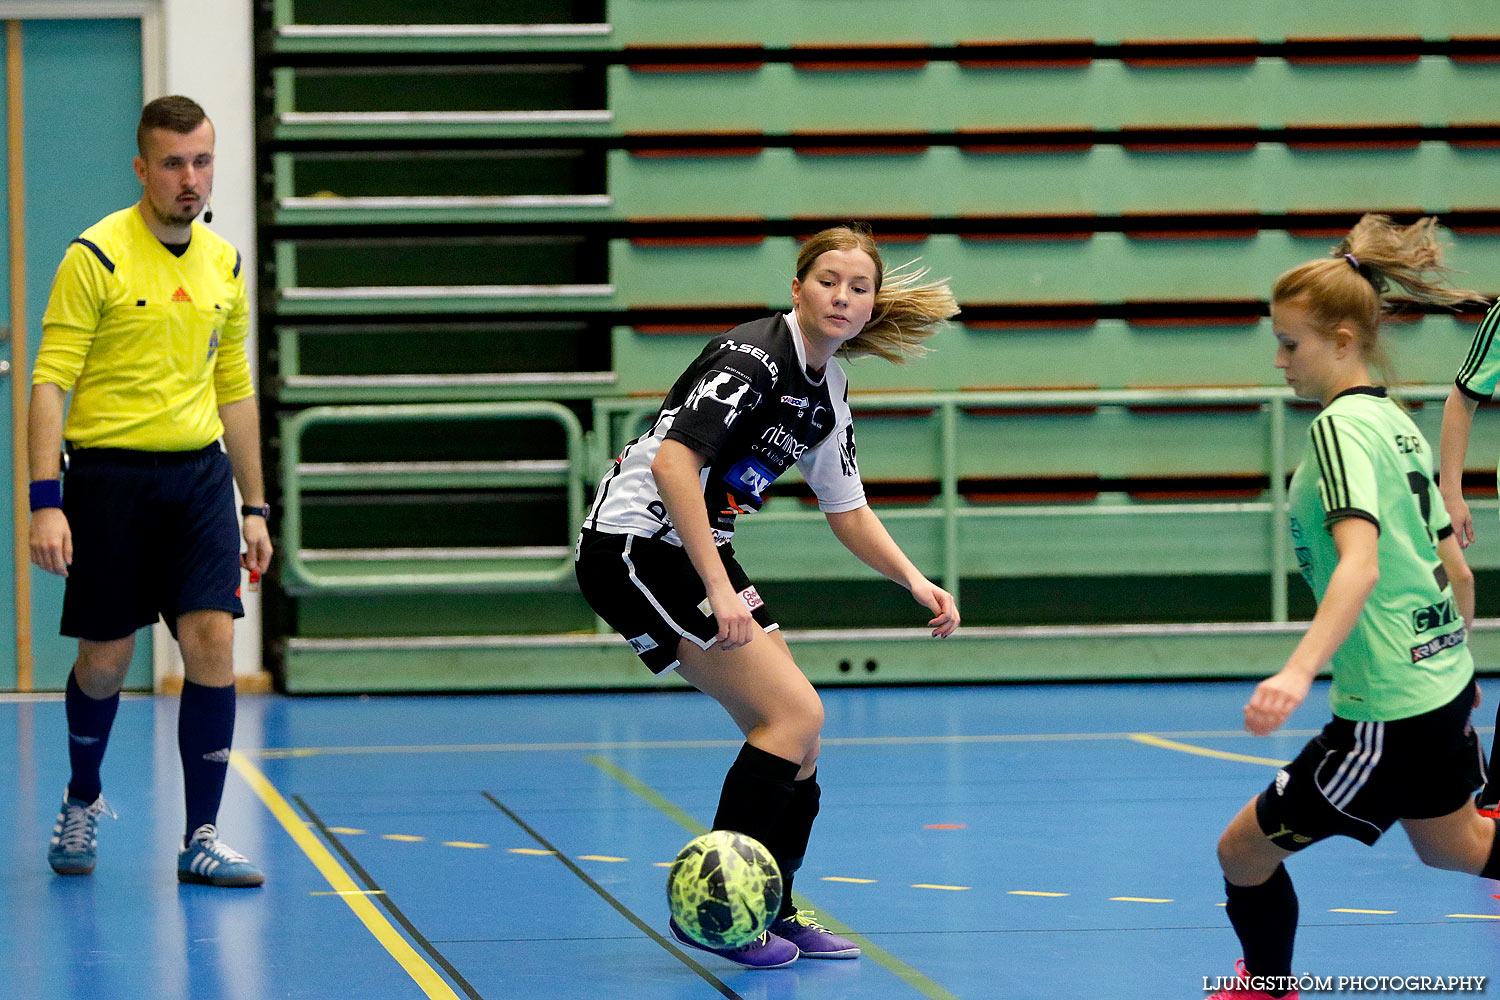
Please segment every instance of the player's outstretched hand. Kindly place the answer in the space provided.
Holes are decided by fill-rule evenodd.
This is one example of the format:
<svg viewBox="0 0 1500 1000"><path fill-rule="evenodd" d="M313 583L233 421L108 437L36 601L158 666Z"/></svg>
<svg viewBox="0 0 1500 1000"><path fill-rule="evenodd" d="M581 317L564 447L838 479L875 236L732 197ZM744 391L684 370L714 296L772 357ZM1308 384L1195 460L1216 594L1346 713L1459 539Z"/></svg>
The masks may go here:
<svg viewBox="0 0 1500 1000"><path fill-rule="evenodd" d="M708 600L718 626L716 648L728 651L748 644L759 627L748 605L738 593L730 590L720 594L710 594Z"/></svg>
<svg viewBox="0 0 1500 1000"><path fill-rule="evenodd" d="M29 548L32 562L45 571L64 577L68 577L68 568L73 558L73 546L70 526L61 508L51 507L38 509L32 513L29 532Z"/></svg>
<svg viewBox="0 0 1500 1000"><path fill-rule="evenodd" d="M1291 714L1306 698L1311 686L1311 677L1300 671L1285 668L1263 681L1257 686L1249 702L1244 708L1245 728L1254 735L1265 736L1281 726Z"/></svg>
<svg viewBox="0 0 1500 1000"><path fill-rule="evenodd" d="M912 594L915 599L934 613L934 617L928 622L932 629L932 637L942 638L952 634L960 626L960 616L954 599L948 592L924 579L921 583L912 588Z"/></svg>
<svg viewBox="0 0 1500 1000"><path fill-rule="evenodd" d="M1462 548L1467 548L1474 540L1474 527L1472 515L1468 503L1460 496L1451 497L1444 494L1443 500L1451 521L1454 535Z"/></svg>
<svg viewBox="0 0 1500 1000"><path fill-rule="evenodd" d="M243 518L242 532L247 548L241 555L241 566L250 571L253 577L258 577L268 570L273 551L265 518L255 515L248 515Z"/></svg>

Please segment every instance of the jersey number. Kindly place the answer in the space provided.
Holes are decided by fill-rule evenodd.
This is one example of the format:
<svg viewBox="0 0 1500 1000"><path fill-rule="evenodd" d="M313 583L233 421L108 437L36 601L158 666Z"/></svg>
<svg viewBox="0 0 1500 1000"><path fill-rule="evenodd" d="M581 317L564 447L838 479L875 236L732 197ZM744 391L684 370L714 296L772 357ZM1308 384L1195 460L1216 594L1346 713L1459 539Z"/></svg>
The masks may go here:
<svg viewBox="0 0 1500 1000"><path fill-rule="evenodd" d="M1410 471L1408 475L1408 482L1416 498L1430 540L1435 544L1435 539L1430 526L1431 505L1430 482L1427 476L1417 471ZM1445 568L1441 563L1433 568L1434 580L1440 592L1446 589L1449 583Z"/></svg>
<svg viewBox="0 0 1500 1000"><path fill-rule="evenodd" d="M1430 541L1435 541L1430 527L1431 511L1430 480L1421 471L1410 471L1407 478L1411 489L1417 500L1424 527L1427 531Z"/></svg>

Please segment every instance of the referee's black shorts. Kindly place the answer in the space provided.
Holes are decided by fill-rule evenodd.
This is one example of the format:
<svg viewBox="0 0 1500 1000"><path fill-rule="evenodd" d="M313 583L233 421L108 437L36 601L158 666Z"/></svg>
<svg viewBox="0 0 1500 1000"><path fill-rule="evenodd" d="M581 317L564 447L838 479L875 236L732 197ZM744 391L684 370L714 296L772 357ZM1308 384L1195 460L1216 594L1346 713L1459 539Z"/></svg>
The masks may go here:
<svg viewBox="0 0 1500 1000"><path fill-rule="evenodd" d="M579 538L575 569L582 593L596 613L625 638L648 668L656 675L678 667L678 641L686 638L705 650L714 643L719 628L707 602L706 590L682 547L630 534L611 534L585 528ZM731 582L751 610L755 620L766 632L779 628L735 557L731 546L726 544L717 549Z"/></svg>
<svg viewBox="0 0 1500 1000"><path fill-rule="evenodd" d="M94 641L113 641L163 618L175 637L178 616L194 610L222 610L237 618L244 614L240 596L239 525L234 506L232 470L227 456L217 443L193 452L151 452L120 449L71 449L64 479L63 506L73 537L73 561L68 568L60 633Z"/></svg>
<svg viewBox="0 0 1500 1000"><path fill-rule="evenodd" d="M1438 818L1461 808L1485 781L1484 753L1470 720L1476 688L1472 678L1457 696L1439 708L1404 719L1385 722L1357 722L1336 716L1277 776L1255 802L1260 828L1277 847L1295 852L1330 836L1343 835L1372 846L1397 820Z"/></svg>

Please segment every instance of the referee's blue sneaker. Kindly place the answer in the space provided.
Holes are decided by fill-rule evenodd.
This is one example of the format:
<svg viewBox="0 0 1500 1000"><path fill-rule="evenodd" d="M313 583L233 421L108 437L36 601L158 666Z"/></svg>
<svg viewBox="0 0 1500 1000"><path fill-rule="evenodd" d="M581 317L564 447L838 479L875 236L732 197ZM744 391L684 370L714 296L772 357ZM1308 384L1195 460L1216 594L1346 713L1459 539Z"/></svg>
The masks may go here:
<svg viewBox="0 0 1500 1000"><path fill-rule="evenodd" d="M716 949L707 947L694 941L685 934L675 920L669 918L669 931L676 942L694 949L711 953L748 969L773 969L789 965L798 958L799 952L795 945L773 933L763 933L755 940L738 948Z"/></svg>
<svg viewBox="0 0 1500 1000"><path fill-rule="evenodd" d="M91 803L69 797L65 794L61 808L52 831L48 853L48 863L56 873L62 875L88 875L94 871L97 861L97 826L99 817L104 814L115 815L101 795Z"/></svg>
<svg viewBox="0 0 1500 1000"><path fill-rule="evenodd" d="M772 923L770 933L794 944L803 958L829 959L850 959L859 957L862 951L855 943L830 931L813 919L813 910L796 910L791 914Z"/></svg>
<svg viewBox="0 0 1500 1000"><path fill-rule="evenodd" d="M218 839L217 829L211 824L203 824L193 833L179 853L177 874L179 882L225 887L255 887L263 884L264 876L258 868L242 855Z"/></svg>

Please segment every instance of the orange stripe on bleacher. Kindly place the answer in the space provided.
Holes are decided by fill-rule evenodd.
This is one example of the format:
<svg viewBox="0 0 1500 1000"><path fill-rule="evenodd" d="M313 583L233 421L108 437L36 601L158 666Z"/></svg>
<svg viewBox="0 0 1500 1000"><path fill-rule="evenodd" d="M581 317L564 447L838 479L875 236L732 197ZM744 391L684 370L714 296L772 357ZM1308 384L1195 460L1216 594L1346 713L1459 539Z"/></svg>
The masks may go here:
<svg viewBox="0 0 1500 1000"><path fill-rule="evenodd" d="M1231 138L1232 133L1240 131L1252 133L1256 130L1254 125L1227 125L1223 126L1176 126L1166 129L1159 126L1127 126L1120 129L1120 145L1131 153L1249 153L1255 150L1257 138L1252 135ZM1164 133L1183 137L1179 139L1159 138ZM1139 135L1143 138L1132 139L1131 135Z"/></svg>
<svg viewBox="0 0 1500 1000"><path fill-rule="evenodd" d="M754 157L764 152L763 136L757 133L696 131L689 133L627 132L625 138L632 140L661 141L686 140L710 138L724 140L735 143L731 145L633 146L626 151L634 158L701 158Z"/></svg>
<svg viewBox="0 0 1500 1000"><path fill-rule="evenodd" d="M1458 63L1487 63L1500 62L1500 36L1452 36L1449 41L1457 46L1472 46L1478 51L1465 51L1461 49L1448 52L1448 59Z"/></svg>
<svg viewBox="0 0 1500 1000"><path fill-rule="evenodd" d="M1289 37L1285 41L1290 50L1282 56L1289 63L1295 65L1395 65L1414 64L1420 60L1423 40L1419 37L1400 36L1379 38L1343 37ZM1373 44L1387 51L1348 51L1353 46L1366 47Z"/></svg>
<svg viewBox="0 0 1500 1000"><path fill-rule="evenodd" d="M1500 123L1470 123L1461 125L1450 125L1447 130L1446 140L1450 146L1468 149L1488 149L1500 147Z"/></svg>
<svg viewBox="0 0 1500 1000"><path fill-rule="evenodd" d="M1121 43L1121 62L1134 69L1166 69L1253 65L1257 57L1253 48L1259 44L1255 38L1231 38L1227 39L1168 40L1134 40ZM1190 50L1195 47L1218 49L1232 47L1243 51L1195 54ZM1132 51L1141 52L1170 46L1173 51L1172 55L1154 54L1131 55Z"/></svg>
<svg viewBox="0 0 1500 1000"><path fill-rule="evenodd" d="M817 58L792 59L791 64L795 70L802 72L904 72L924 70L930 61L927 57L874 59L856 56L849 59L831 59L821 55ZM864 50L883 54L905 50L926 53L931 47L925 43L878 43L865 45L855 44L844 44L837 46L838 51L854 54ZM789 47L792 53L805 52L826 53L829 46L795 44Z"/></svg>
<svg viewBox="0 0 1500 1000"><path fill-rule="evenodd" d="M792 146L793 152L800 156L863 156L886 155L896 156L925 154L930 148L930 143L921 142L905 143L871 143L861 142L857 145L827 142L831 139L859 140L866 137L882 139L909 134L915 138L924 138L929 134L925 132L895 132L863 133L851 131L838 133L793 131L790 135L793 139L803 141Z"/></svg>
<svg viewBox="0 0 1500 1000"><path fill-rule="evenodd" d="M1071 54L1081 48L1091 48L1096 44L1092 38L1087 39L1032 41L961 41L956 44L959 51L979 49L998 49L1008 52L1015 52L1014 56L961 57L955 61L962 69L977 70L998 69L1002 70L1029 69L1087 69L1092 61L1092 56Z"/></svg>
<svg viewBox="0 0 1500 1000"><path fill-rule="evenodd" d="M1289 149L1305 152L1335 152L1356 150L1401 149L1417 149L1422 141L1421 135L1400 133L1420 133L1424 127L1419 123L1317 124L1287 125L1285 143Z"/></svg>
<svg viewBox="0 0 1500 1000"><path fill-rule="evenodd" d="M1061 154L1090 152L1096 141L1094 130L1088 127L1061 126L1020 130L958 129L954 134L960 138L959 147L962 152L973 154Z"/></svg>

